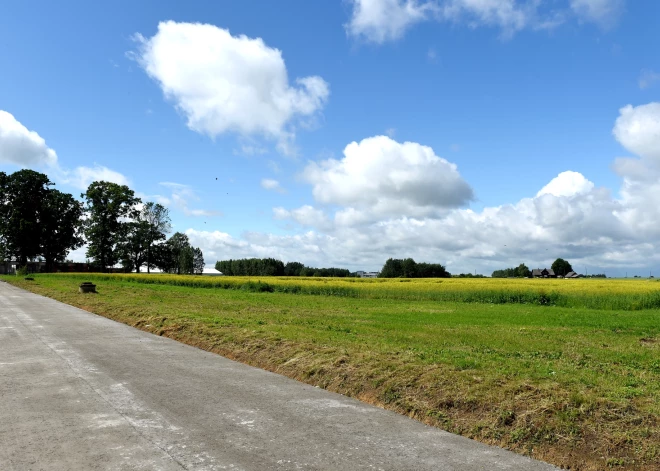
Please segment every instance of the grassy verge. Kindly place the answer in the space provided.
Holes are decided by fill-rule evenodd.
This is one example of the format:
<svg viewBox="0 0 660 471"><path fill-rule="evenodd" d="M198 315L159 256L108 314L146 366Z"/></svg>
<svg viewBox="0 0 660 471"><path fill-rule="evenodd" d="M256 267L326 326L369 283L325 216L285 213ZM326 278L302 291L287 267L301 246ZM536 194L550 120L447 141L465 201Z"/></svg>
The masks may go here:
<svg viewBox="0 0 660 471"><path fill-rule="evenodd" d="M658 470L660 451L660 310L625 311L551 307L528 304L489 304L406 299L309 295L242 289L219 289L140 283L121 277L100 277L98 295L77 294L78 276L37 275L32 283L12 276L3 278L13 284L111 318L313 384L370 402L453 432L507 448L575 470L627 469Z"/></svg>

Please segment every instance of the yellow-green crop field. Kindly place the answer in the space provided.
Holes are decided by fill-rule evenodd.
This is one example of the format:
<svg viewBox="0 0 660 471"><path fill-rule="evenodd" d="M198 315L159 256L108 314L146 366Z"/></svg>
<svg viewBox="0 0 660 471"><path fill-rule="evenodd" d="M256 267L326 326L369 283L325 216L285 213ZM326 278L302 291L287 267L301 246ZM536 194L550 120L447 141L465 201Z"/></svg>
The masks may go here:
<svg viewBox="0 0 660 471"><path fill-rule="evenodd" d="M660 283L654 280L622 279L493 279L489 278L403 279L322 278L304 277L214 277L155 274L112 274L108 275L94 274L61 274L69 277L73 276L83 279L110 279L140 283L208 288L235 289L257 292L279 292L283 293L340 296L357 298L442 301L499 304L527 304L612 310L635 310L660 308Z"/></svg>

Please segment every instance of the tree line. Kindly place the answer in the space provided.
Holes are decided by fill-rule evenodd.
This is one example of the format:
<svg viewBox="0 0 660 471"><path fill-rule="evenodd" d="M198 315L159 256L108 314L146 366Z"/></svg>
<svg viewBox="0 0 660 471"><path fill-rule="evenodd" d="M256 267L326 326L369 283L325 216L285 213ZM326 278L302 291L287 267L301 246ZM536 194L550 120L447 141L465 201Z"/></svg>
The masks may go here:
<svg viewBox="0 0 660 471"><path fill-rule="evenodd" d="M107 272L120 262L125 271L139 271L145 265L147 269L158 268L165 272L181 274L202 273L204 266L203 252L198 248L192 247L186 234L177 232L167 239L166 234L171 231L171 223L168 209L158 203L141 201L128 186L102 181L92 182L78 202L72 195L52 188L54 184L44 174L30 170L21 170L11 174L0 172L0 260L15 260L20 268L29 262L43 258L45 271L55 271L57 263L64 262L69 252L87 244L86 256L96 270Z"/></svg>
<svg viewBox="0 0 660 471"><path fill-rule="evenodd" d="M521 277L526 278L531 277L532 273L530 269L522 262L518 267L512 268L508 268L494 271L491 276L494 278L498 278Z"/></svg>
<svg viewBox="0 0 660 471"><path fill-rule="evenodd" d="M412 258L400 259L389 258L385 263L379 275L380 278L447 278L452 276L446 269L442 264L423 263L417 263Z"/></svg>
<svg viewBox="0 0 660 471"><path fill-rule="evenodd" d="M347 269L337 268L319 268L309 267L299 262L288 262L285 264L281 260L270 258L252 258L248 259L234 259L219 261L216 262L215 269L228 276L303 276L326 277L345 277L356 276Z"/></svg>
<svg viewBox="0 0 660 471"><path fill-rule="evenodd" d="M494 271L491 276L495 278L522 277L527 278L532 276L532 271L522 262L517 268L508 268ZM564 276L570 272L574 271L570 263L562 258L558 258L552 263L551 268L556 275L560 276Z"/></svg>

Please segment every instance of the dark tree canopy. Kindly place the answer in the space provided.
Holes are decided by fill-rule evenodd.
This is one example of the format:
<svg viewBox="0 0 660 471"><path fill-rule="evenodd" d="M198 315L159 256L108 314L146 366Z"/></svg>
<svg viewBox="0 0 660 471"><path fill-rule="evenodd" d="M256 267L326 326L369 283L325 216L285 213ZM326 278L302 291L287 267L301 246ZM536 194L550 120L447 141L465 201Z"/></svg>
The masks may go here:
<svg viewBox="0 0 660 471"><path fill-rule="evenodd" d="M162 270L169 273L182 274L202 274L204 267L204 259L201 249L191 246L187 235L176 231L164 244L157 244L153 246L154 260L154 264Z"/></svg>
<svg viewBox="0 0 660 471"><path fill-rule="evenodd" d="M416 263L412 258L402 259L394 259L390 258L385 263L379 275L382 278L394 278L398 277L407 278L442 278L451 277L451 273L447 272L444 266L440 264L424 263Z"/></svg>
<svg viewBox="0 0 660 471"><path fill-rule="evenodd" d="M551 267L555 274L559 276L563 276L572 271L573 271L571 264L567 261L561 258L557 258L553 263Z"/></svg>
<svg viewBox="0 0 660 471"><path fill-rule="evenodd" d="M118 245L117 249L121 260L122 265L127 272L135 271L139 273L141 268L147 261L147 252L149 248L148 235L149 228L145 222L138 219L125 223L125 234L122 241Z"/></svg>
<svg viewBox="0 0 660 471"><path fill-rule="evenodd" d="M74 250L82 246L84 242L82 235L82 218L83 210L82 203L74 199L72 195L54 189L49 191L44 202L44 209L41 219L43 234L41 242L41 254L44 258L46 264L45 268L47 272L55 271L55 264L64 261L69 251Z"/></svg>
<svg viewBox="0 0 660 471"><path fill-rule="evenodd" d="M294 262L287 262L285 266L284 267L284 276L300 276L302 271L305 267L303 263L292 261Z"/></svg>
<svg viewBox="0 0 660 471"><path fill-rule="evenodd" d="M522 277L531 277L531 270L522 262L518 267L514 268L509 268L501 270L496 270L490 275L494 278Z"/></svg>
<svg viewBox="0 0 660 471"><path fill-rule="evenodd" d="M167 243L172 259L166 264L171 265L172 272L178 274L186 273L189 263L187 249L190 245L188 236L179 232L177 232L168 239ZM190 261L190 266L192 262Z"/></svg>
<svg viewBox="0 0 660 471"><path fill-rule="evenodd" d="M152 202L146 202L140 214L139 220L146 224L147 229L146 236L146 259L147 273L153 265L152 258L152 252L154 244L159 241L165 240L166 234L170 232L171 228L171 222L169 214L169 210L160 204Z"/></svg>
<svg viewBox="0 0 660 471"><path fill-rule="evenodd" d="M233 259L216 262L215 268L219 271L228 276L304 276L327 277L347 277L351 276L350 270L339 268L320 268L308 267L299 262L289 262L285 265L281 260L270 258L261 259L257 258L249 259Z"/></svg>
<svg viewBox="0 0 660 471"><path fill-rule="evenodd" d="M41 219L44 213L44 205L52 184L46 175L30 170L21 170L9 175L3 174L0 183L0 229L6 254L11 257L15 257L21 267L26 265L28 260L32 260L41 254L43 230Z"/></svg>
<svg viewBox="0 0 660 471"><path fill-rule="evenodd" d="M4 259L11 258L15 259L19 266L25 266L29 260L33 260L38 257L44 257L46 264L45 271L52 271L56 262L63 261L69 251L80 247L83 243L80 232L80 223L82 212L81 204L69 194L50 188L53 184L46 175L30 170L21 170L9 175L0 172L0 258Z"/></svg>
<svg viewBox="0 0 660 471"><path fill-rule="evenodd" d="M120 242L118 247L122 264L127 271L133 270L140 272L141 267L146 264L148 273L155 264L155 260L151 255L155 243L164 240L167 232L171 229L169 211L161 205L153 202L146 202L141 210L136 212L132 221L126 223L126 233L124 240Z"/></svg>
<svg viewBox="0 0 660 471"><path fill-rule="evenodd" d="M205 264L204 262L203 253L200 248L191 247L193 257L192 258L193 261L192 272L197 275L201 275L203 272Z"/></svg>
<svg viewBox="0 0 660 471"><path fill-rule="evenodd" d="M130 225L126 219L135 219L138 212L135 206L141 201L128 186L104 181L99 181L92 183L81 197L85 198L87 218L84 227L84 233L87 240L88 246L86 255L104 272L119 261L122 252L119 248L128 235Z"/></svg>

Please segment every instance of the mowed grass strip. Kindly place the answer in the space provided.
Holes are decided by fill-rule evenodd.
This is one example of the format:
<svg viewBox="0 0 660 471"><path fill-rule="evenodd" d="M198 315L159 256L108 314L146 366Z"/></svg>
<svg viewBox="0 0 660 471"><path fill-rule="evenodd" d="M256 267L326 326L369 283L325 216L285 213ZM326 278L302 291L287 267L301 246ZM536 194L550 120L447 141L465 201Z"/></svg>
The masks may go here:
<svg viewBox="0 0 660 471"><path fill-rule="evenodd" d="M328 296L233 289L214 289L134 282L121 277L85 277L98 283L98 295L78 295L79 275L37 275L32 282L13 277L2 278L14 284L105 316L309 383L388 408L435 426L575 470L630 469L657 470L660 459L660 310L624 311L552 307L529 304L497 304Z"/></svg>

